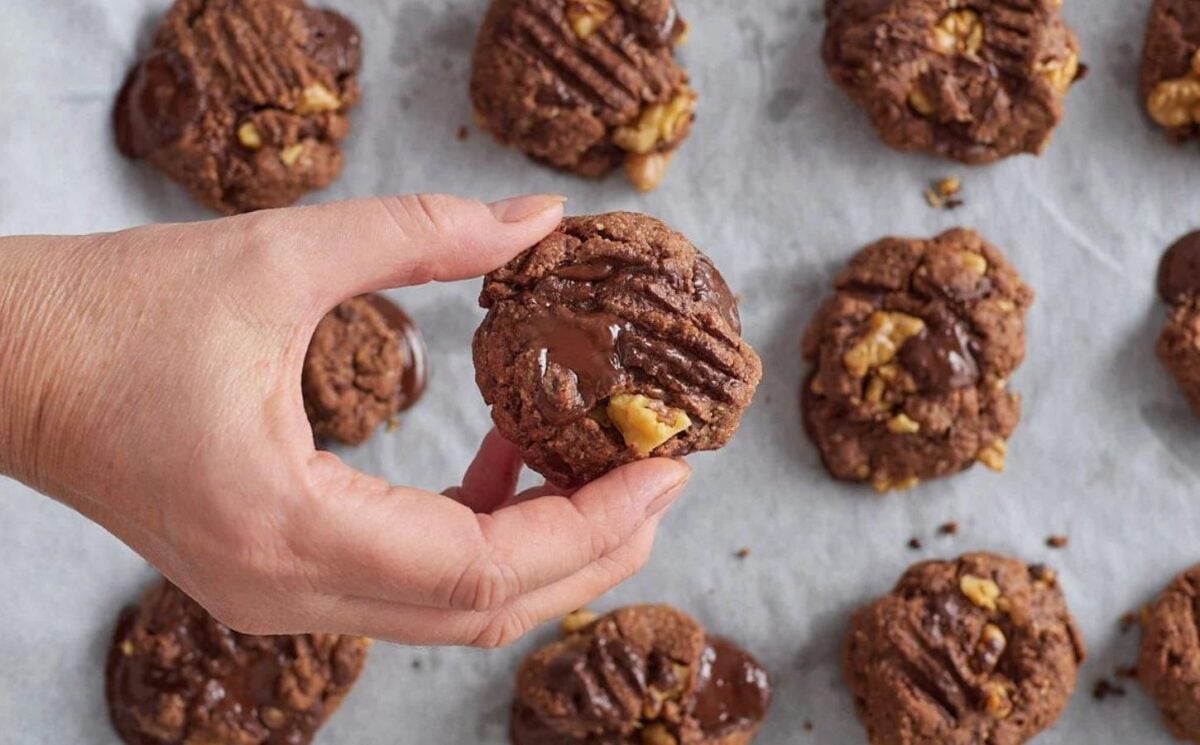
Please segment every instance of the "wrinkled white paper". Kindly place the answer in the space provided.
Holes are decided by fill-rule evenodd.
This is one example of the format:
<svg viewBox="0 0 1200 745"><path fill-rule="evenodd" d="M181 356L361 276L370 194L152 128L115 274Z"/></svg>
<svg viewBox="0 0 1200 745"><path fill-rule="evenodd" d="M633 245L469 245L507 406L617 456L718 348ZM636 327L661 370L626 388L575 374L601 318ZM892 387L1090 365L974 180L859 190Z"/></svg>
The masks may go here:
<svg viewBox="0 0 1200 745"><path fill-rule="evenodd" d="M694 29L684 54L701 97L698 123L660 191L640 198L618 178L596 184L558 175L498 146L474 129L465 143L455 133L472 120L466 93L471 45L486 0L344 0L334 3L360 23L366 38L364 90L340 183L309 201L416 190L461 192L490 199L539 189L570 194L573 213L638 208L667 220L709 253L740 297L746 334L764 358L766 378L739 434L725 451L692 458L696 473L688 493L665 523L647 571L596 604L603 609L638 601L670 601L753 650L772 671L777 697L759 743L862 743L839 672L839 640L850 609L888 588L911 560L987 548L1054 565L1092 652L1067 715L1039 743L1170 743L1152 707L1139 691L1098 703L1089 695L1093 683L1134 659L1138 633L1119 634L1117 618L1150 598L1175 572L1200 559L1200 426L1152 356L1163 313L1151 288L1157 259L1166 243L1200 222L1196 147L1172 148L1143 118L1135 90L1146 1L1068 0L1066 13L1081 36L1091 74L1070 96L1067 117L1047 155L973 169L891 152L878 143L863 114L827 81L819 56L822 0L679 0ZM838 267L856 248L887 233L929 235L957 224L975 227L1003 248L1040 296L1029 320L1029 358L1013 383L1025 396L1025 414L1002 477L981 469L887 499L828 480L802 430L798 413L799 336ZM105 231L147 222L211 218L149 167L123 161L110 144L111 97L167 0L4 0L0 12L0 233ZM153 574L138 557L86 520L12 482L0 482L0 742L26 744L113 743L101 693L103 658L115 614ZM363 681L319 741L360 745L504 744L514 668L520 655L552 634L548 629L504 652L376 646ZM398 482L438 489L457 481L490 421L474 385L469 344L480 315L476 281L394 292L427 333L433 371L430 395L391 432L346 455L359 467ZM920 194L928 180L953 173L963 176L966 206L954 212L931 211ZM1052 532L1070 535L1070 547L1054 552L1043 544ZM957 537L937 537L935 527L951 519L961 526ZM922 552L905 547L914 535L924 541Z"/></svg>

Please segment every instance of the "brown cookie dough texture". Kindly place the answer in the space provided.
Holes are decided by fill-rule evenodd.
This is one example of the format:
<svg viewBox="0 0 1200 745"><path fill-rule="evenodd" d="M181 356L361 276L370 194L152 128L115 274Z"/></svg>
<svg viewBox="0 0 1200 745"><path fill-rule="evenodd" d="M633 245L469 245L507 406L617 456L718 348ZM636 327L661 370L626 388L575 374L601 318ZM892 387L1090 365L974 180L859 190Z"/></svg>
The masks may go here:
<svg viewBox="0 0 1200 745"><path fill-rule="evenodd" d="M1200 6L1191 0L1154 0L1146 30L1140 76L1140 91L1149 116L1166 131L1169 138L1180 142L1200 133Z"/></svg>
<svg viewBox="0 0 1200 745"><path fill-rule="evenodd" d="M249 636L228 629L171 583L163 580L145 592L140 604L121 613L107 662L106 691L112 724L127 745L304 745L312 741L314 732L334 713L362 671L369 640L335 635Z"/></svg>
<svg viewBox="0 0 1200 745"><path fill-rule="evenodd" d="M883 141L899 150L918 151L974 164L990 162L1013 154L1042 152L1061 118L1065 94L1082 72L1077 41L1060 16L1060 0L826 0L825 62L834 81L867 110Z"/></svg>
<svg viewBox="0 0 1200 745"><path fill-rule="evenodd" d="M858 252L835 281L835 294L823 304L804 336L804 356L813 368L802 395L806 429L822 453L825 464L836 479L871 483L879 492L910 488L925 480L958 472L978 461L997 471L1003 470L1008 439L1019 421L1021 399L1006 386L1025 355L1024 318L1034 296L998 250L973 231L957 228L930 240L886 238Z"/></svg>
<svg viewBox="0 0 1200 745"><path fill-rule="evenodd" d="M727 640L708 637L696 621L669 606L630 606L599 618L584 611L569 616L563 623L564 638L528 656L519 670L511 728L513 745L599 745L745 745L753 740L769 707L771 692L767 672L749 654Z"/></svg>
<svg viewBox="0 0 1200 745"><path fill-rule="evenodd" d="M382 296L371 294L345 301L324 317L317 327L307 352L302 373L302 391L308 419L318 440L334 440L350 445L362 444L383 422L393 423L396 414L414 404L423 392L427 376L425 348L421 333L400 308Z"/></svg>
<svg viewBox="0 0 1200 745"><path fill-rule="evenodd" d="M1168 319L1158 341L1157 348L1159 359L1181 387L1196 413L1200 417L1200 232L1193 232L1181 238L1166 251L1160 264L1158 276L1159 295L1169 307Z"/></svg>
<svg viewBox="0 0 1200 745"><path fill-rule="evenodd" d="M145 158L186 188L204 205L228 214L289 205L309 190L327 187L342 170L340 143L350 131L347 113L360 97L355 77L361 61L358 28L337 12L309 8L300 0L177 0L155 31L152 47L130 71L115 103L114 118L117 146L126 157Z"/></svg>
<svg viewBox="0 0 1200 745"><path fill-rule="evenodd" d="M688 30L671 0L493 0L476 43L470 89L478 123L500 141L552 166L588 177L599 177L622 165L630 181L640 191L652 190L661 182L672 154L689 134L696 100L685 73L672 54Z"/></svg>
<svg viewBox="0 0 1200 745"><path fill-rule="evenodd" d="M1159 707L1172 734L1179 739L1200 743L1200 636L1197 612L1200 606L1200 564L1177 576L1143 613L1141 649L1137 669L1140 682Z"/></svg>
<svg viewBox="0 0 1200 745"><path fill-rule="evenodd" d="M891 593L855 612L844 645L844 673L872 745L1016 745L1026 742L1056 721L1075 688L1078 667L1086 652L1052 570L998 555L970 553L954 561L934 561L917 564L905 573Z"/></svg>
<svg viewBox="0 0 1200 745"><path fill-rule="evenodd" d="M560 488L582 485L625 463L649 456L673 457L722 447L734 433L761 377L761 360L743 339L734 296L713 264L684 237L653 218L630 212L567 219L544 241L486 277L479 304L489 310L474 339L476 380L501 435L519 446L527 464Z"/></svg>

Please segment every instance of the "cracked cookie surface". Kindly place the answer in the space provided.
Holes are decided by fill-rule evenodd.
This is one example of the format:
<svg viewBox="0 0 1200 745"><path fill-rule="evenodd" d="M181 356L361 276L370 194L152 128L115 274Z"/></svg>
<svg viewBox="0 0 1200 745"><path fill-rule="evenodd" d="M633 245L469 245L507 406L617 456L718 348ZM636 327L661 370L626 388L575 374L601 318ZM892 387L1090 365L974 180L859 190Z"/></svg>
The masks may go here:
<svg viewBox="0 0 1200 745"><path fill-rule="evenodd" d="M956 560L923 562L908 569L891 592L854 613L843 646L844 673L871 745L1020 745L1051 725L1063 710L1075 686L1078 668L1086 653L1053 571L994 554L968 554Z"/></svg>
<svg viewBox="0 0 1200 745"><path fill-rule="evenodd" d="M1197 619L1200 606L1200 565L1192 567L1175 578L1142 614L1142 639L1137 669L1139 681L1158 706L1172 734L1179 739L1200 743L1200 626Z"/></svg>
<svg viewBox="0 0 1200 745"><path fill-rule="evenodd" d="M923 152L968 163L985 163L1019 153L1041 153L1063 114L1063 100L1070 86L1082 75L1078 43L1060 15L1061 0L973 0L967 4L951 0L826 0L825 62L834 81L866 109L883 142L899 150Z"/></svg>
<svg viewBox="0 0 1200 745"><path fill-rule="evenodd" d="M356 75L361 61L360 36L353 23L334 11L311 8L300 0L177 0L156 29L151 47L127 75L112 114L118 148L126 157L147 159L207 207L229 214L290 205L306 192L328 186L340 173L342 162L340 144L349 132L348 112L360 98Z"/></svg>
<svg viewBox="0 0 1200 745"><path fill-rule="evenodd" d="M564 638L529 655L519 668L510 734L514 745L560 745L608 743L615 745L745 745L753 740L770 704L771 692L767 672L749 654L730 641L708 636L694 620L671 607L645 605L624 608L602 617L571 624L578 614L564 621Z"/></svg>
<svg viewBox="0 0 1200 745"><path fill-rule="evenodd" d="M412 406L423 393L427 377L425 346L421 334L408 316L397 306L381 295L372 294L354 298L341 304L325 316L318 325L307 351L302 374L302 392L307 416L317 440L334 440L350 446L363 443L381 423L393 421L396 414Z"/></svg>
<svg viewBox="0 0 1200 745"><path fill-rule="evenodd" d="M559 487L577 487L625 463L649 456L675 457L723 446L734 433L761 377L761 360L742 338L735 298L714 265L683 236L653 218L628 212L595 216L567 218L550 236L486 278L479 304L489 312L474 336L475 378L500 433L520 448L526 463Z"/></svg>
<svg viewBox="0 0 1200 745"><path fill-rule="evenodd" d="M362 671L369 642L362 638L324 634L279 636L241 635L220 623L174 585L163 579L145 592L140 603L121 612L107 661L106 690L112 724L127 745L182 745L186 743L221 743L225 745L307 745L318 728L334 713Z"/></svg>
<svg viewBox="0 0 1200 745"><path fill-rule="evenodd" d="M600 177L621 166L637 190L651 190L662 180L670 158L690 132L696 98L684 69L674 60L674 50L687 32L672 0L493 0L475 46L470 92L478 123L499 141L551 166L588 177Z"/></svg>
<svg viewBox="0 0 1200 745"><path fill-rule="evenodd" d="M821 452L826 466L835 479L871 483L879 491L911 488L921 481L958 472L979 461L996 470L1002 470L1008 441L1020 418L1020 398L1008 389L1008 381L1025 356L1024 318L1034 296L997 249L972 230L954 229L929 240L885 238L856 254L835 281L835 294L824 302L806 332L802 351L812 370L801 393L806 430Z"/></svg>
<svg viewBox="0 0 1200 745"><path fill-rule="evenodd" d="M1168 318L1157 342L1157 355L1168 372L1173 376L1198 416L1200 416L1200 232L1193 232L1180 238L1165 252L1159 267L1157 282L1160 297L1168 306Z"/></svg>

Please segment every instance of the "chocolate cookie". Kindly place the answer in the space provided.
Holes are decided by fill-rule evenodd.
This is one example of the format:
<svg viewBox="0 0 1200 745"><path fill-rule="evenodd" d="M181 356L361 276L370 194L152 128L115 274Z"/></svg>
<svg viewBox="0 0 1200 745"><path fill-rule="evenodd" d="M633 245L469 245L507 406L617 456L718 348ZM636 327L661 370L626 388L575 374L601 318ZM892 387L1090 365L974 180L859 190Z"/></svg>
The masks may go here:
<svg viewBox="0 0 1200 745"><path fill-rule="evenodd" d="M1169 248L1162 258L1158 275L1158 288L1160 296L1169 307L1168 319L1158 341L1157 348L1159 359L1180 385L1196 413L1200 417L1200 232L1193 232L1180 239Z"/></svg>
<svg viewBox="0 0 1200 745"><path fill-rule="evenodd" d="M736 301L719 272L687 239L653 218L630 212L567 219L542 242L486 277L479 304L489 311L474 339L475 377L500 434L519 446L528 465L562 488L581 485L624 463L649 456L673 457L722 447L734 433L761 377L761 360L742 339Z"/></svg>
<svg viewBox="0 0 1200 745"><path fill-rule="evenodd" d="M312 741L314 732L334 713L363 669L368 640L334 635L250 636L231 631L165 579L148 590L137 606L127 608L120 616L107 662L106 691L112 724L127 745L191 745L210 742L225 745L303 745Z"/></svg>
<svg viewBox="0 0 1200 745"><path fill-rule="evenodd" d="M1085 657L1084 645L1052 571L998 555L969 554L951 562L933 561L916 564L905 573L891 593L855 612L844 645L844 673L872 745L1019 745L1050 726L1062 712L1075 686L1078 667Z"/></svg>
<svg viewBox="0 0 1200 745"><path fill-rule="evenodd" d="M900 150L919 151L976 165L1019 153L1041 153L1063 114L1063 98L1081 72L1077 39L1060 17L1061 0L975 0L969 4L950 0L826 0L825 62L834 81L867 110L884 143Z"/></svg>
<svg viewBox="0 0 1200 745"><path fill-rule="evenodd" d="M675 46L682 42L688 28L677 13L673 0L493 0L476 43L470 89L478 123L500 141L552 166L589 177L599 177L622 165L630 181L640 191L652 190L661 182L672 154L689 134L697 95L688 86L688 76L672 57Z"/></svg>
<svg viewBox="0 0 1200 745"><path fill-rule="evenodd" d="M519 670L510 734L514 745L561 745L604 743L638 745L745 745L753 740L769 707L771 692L767 672L745 651L725 639L707 637L695 620L668 606L631 606L599 618L582 611L563 621L564 638L528 656Z"/></svg>
<svg viewBox="0 0 1200 745"><path fill-rule="evenodd" d="M223 213L235 213L289 205L309 190L327 187L342 170L340 143L350 130L347 113L360 97L355 77L361 58L358 28L337 12L307 8L302 0L177 0L156 30L151 48L130 71L117 98L113 116L117 146L129 158L145 158L189 190L199 202Z"/></svg>
<svg viewBox="0 0 1200 745"><path fill-rule="evenodd" d="M425 346L420 332L404 312L384 296L371 294L346 301L329 313L318 325L307 352L302 375L302 390L308 419L318 440L332 439L350 445L360 444L368 438L381 423L394 421L395 414L412 406L423 393L427 377Z"/></svg>
<svg viewBox="0 0 1200 745"><path fill-rule="evenodd" d="M1147 26L1140 75L1140 91L1149 116L1166 131L1169 138L1178 142L1200 134L1200 27L1200 10L1192 0L1154 0Z"/></svg>
<svg viewBox="0 0 1200 745"><path fill-rule="evenodd" d="M1141 684L1158 705L1170 730L1175 737L1200 744L1200 637L1198 633L1197 610L1200 606L1200 564L1176 577L1158 597L1142 614L1142 639L1137 671Z"/></svg>
<svg viewBox="0 0 1200 745"><path fill-rule="evenodd" d="M835 283L835 294L823 304L808 329L803 344L805 358L814 368L802 392L805 428L822 453L827 469L838 479L871 483L879 492L911 488L920 481L955 473L978 461L997 471L1003 469L1008 440L1020 418L1020 397L1006 388L1008 380L1023 360L1025 352L1024 316L1034 297L999 251L973 231L957 228L930 240L885 238L854 255Z"/></svg>

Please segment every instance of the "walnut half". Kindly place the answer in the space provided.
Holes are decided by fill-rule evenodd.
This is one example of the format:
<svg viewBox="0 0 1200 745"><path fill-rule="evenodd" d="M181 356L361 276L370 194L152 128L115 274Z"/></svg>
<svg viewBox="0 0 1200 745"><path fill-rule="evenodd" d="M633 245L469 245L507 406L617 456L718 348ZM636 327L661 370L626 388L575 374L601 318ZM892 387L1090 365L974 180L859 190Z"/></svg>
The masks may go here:
<svg viewBox="0 0 1200 745"><path fill-rule="evenodd" d="M626 443L642 456L649 455L652 451L691 426L692 422L684 411L666 406L663 402L638 394L618 394L609 400L606 410L609 418L621 433Z"/></svg>
<svg viewBox="0 0 1200 745"><path fill-rule="evenodd" d="M1200 122L1200 49L1193 56L1188 73L1182 77L1159 82L1151 92L1147 100L1147 110L1152 119L1163 127L1174 128L1188 126Z"/></svg>

